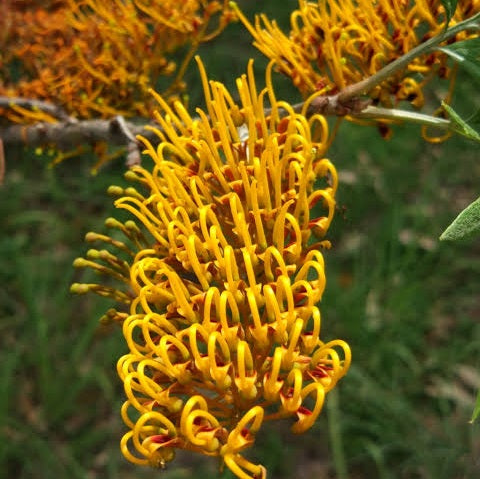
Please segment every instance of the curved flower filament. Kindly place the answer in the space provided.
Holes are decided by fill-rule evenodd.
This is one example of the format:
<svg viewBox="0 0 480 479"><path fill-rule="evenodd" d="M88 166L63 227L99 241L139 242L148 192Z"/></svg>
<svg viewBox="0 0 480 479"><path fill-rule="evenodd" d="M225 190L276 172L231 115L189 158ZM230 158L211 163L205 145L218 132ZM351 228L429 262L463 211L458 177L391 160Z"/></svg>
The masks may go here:
<svg viewBox="0 0 480 479"><path fill-rule="evenodd" d="M315 351L310 362L315 367L310 374L315 381L321 382L327 392L333 388L340 378L344 376L350 367L351 359L351 354L350 347L343 340L334 340L324 344L321 343L319 348ZM344 358L342 361L333 347L337 346L343 350Z"/></svg>
<svg viewBox="0 0 480 479"><path fill-rule="evenodd" d="M183 331L179 334L187 336L189 341L190 353L193 358L195 366L198 370L202 372L205 378L210 379L210 359L206 353L200 352L199 343L203 343L203 350L208 342L209 334L205 327L197 323L192 325L187 329Z"/></svg>
<svg viewBox="0 0 480 479"><path fill-rule="evenodd" d="M180 425L180 430L189 442L195 446L200 447L211 453L220 447L220 443L215 436L215 429L220 427L218 420L212 414L208 412L208 408L207 403L202 396L197 395L191 397L185 404L181 414Z"/></svg>
<svg viewBox="0 0 480 479"><path fill-rule="evenodd" d="M161 413L151 411L141 415L135 424L133 430L124 435L121 441L121 445L122 453L132 461L138 464L150 464L152 460L152 450L144 446L144 440L148 437L154 435L160 435L174 438L178 435L176 429L173 423ZM147 458L146 460L137 458L131 454L128 445L130 438L136 450L143 456ZM148 422L153 422L153 424L148 424Z"/></svg>
<svg viewBox="0 0 480 479"><path fill-rule="evenodd" d="M235 296L231 291L225 290L220 294L219 311L219 316L221 327L221 333L224 337L231 351L236 351L239 339L239 331L241 327L240 322L240 314Z"/></svg>
<svg viewBox="0 0 480 479"><path fill-rule="evenodd" d="M284 388L285 392L280 393L280 397L282 402L282 409L289 413L294 413L301 406L302 400L301 394L302 390L303 382L302 372L298 369L292 369L289 373L286 380Z"/></svg>
<svg viewBox="0 0 480 479"><path fill-rule="evenodd" d="M267 475L266 469L261 465L254 464L243 457L239 454L225 454L224 457L224 461L228 468L240 479L266 479Z"/></svg>
<svg viewBox="0 0 480 479"><path fill-rule="evenodd" d="M154 351L161 359L163 364L165 365L170 376L175 377L181 385L190 382L192 374L189 370L190 362L190 353L184 344L174 336L170 335L165 335L160 340L159 344L155 347ZM180 354L181 358L184 362L178 362L178 354Z"/></svg>
<svg viewBox="0 0 480 479"><path fill-rule="evenodd" d="M292 432L299 434L304 432L312 427L321 411L322 410L325 398L325 391L323 385L319 383L312 383L302 389L301 393L302 403L310 395L315 395L315 403L312 411L302 406L296 412L298 420L291 427Z"/></svg>
<svg viewBox="0 0 480 479"><path fill-rule="evenodd" d="M209 335L208 340L208 356L210 369L210 373L218 388L222 390L229 388L232 382L229 374L231 367L231 363L230 350L226 341L220 332L216 331ZM218 364L217 357L221 357L221 364Z"/></svg>
<svg viewBox="0 0 480 479"><path fill-rule="evenodd" d="M253 399L257 394L257 389L256 385L257 379L257 373L254 368L252 353L246 341L242 340L238 342L236 354L237 355L235 375L234 381L241 396L246 399Z"/></svg>
<svg viewBox="0 0 480 479"><path fill-rule="evenodd" d="M300 338L301 333L303 329L304 323L303 319L297 318L294 323L292 328L289 332L289 340L288 345L283 355L282 360L282 369L287 370L291 370L298 354L298 342Z"/></svg>

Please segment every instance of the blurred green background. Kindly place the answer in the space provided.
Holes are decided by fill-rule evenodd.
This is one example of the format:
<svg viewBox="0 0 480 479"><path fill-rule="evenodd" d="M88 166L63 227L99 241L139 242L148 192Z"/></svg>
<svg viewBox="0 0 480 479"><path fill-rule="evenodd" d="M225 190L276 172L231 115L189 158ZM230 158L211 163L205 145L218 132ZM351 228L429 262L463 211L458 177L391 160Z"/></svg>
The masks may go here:
<svg viewBox="0 0 480 479"><path fill-rule="evenodd" d="M304 436L292 436L286 424L265 425L248 457L267 466L270 478L352 478L464 479L480 477L480 426L469 422L480 380L480 246L478 238L458 244L439 243L438 236L460 210L480 195L480 165L477 145L456 137L439 146L423 142L417 127L395 127L392 140L383 141L375 129L344 123L328 155L340 172L337 214L330 235L334 247L326 253L327 290L321 305L323 339L344 338L353 350L353 366L336 390L330 394L318 424ZM127 351L119 328L100 327L98 319L111 303L96 297L70 295L68 286L74 281L88 281L89 272L73 270L72 261L88 249L82 238L89 230L104 231L103 220L114 212L105 190L111 184L123 184L123 159L105 166L95 178L89 174L94 158L75 158L49 170L48 158L26 150L8 151L6 156L7 170L4 184L0 189L0 478L138 479L160 476L169 479L216 477L217 463L212 459L180 454L165 472L130 465L119 452L119 441L124 429L118 409L125 398L115 370L116 359ZM210 76L233 86L235 77L244 72L248 57L258 57L248 35L240 25L231 25L215 42L202 47L200 52ZM297 1L239 2L250 18L261 9L284 26ZM467 76L461 79L454 105L467 115L478 96ZM202 104L199 80L194 64L187 75L191 108ZM279 95L295 101L299 97L279 78ZM255 61L261 84L265 59ZM441 84L433 90L432 101L444 93Z"/></svg>

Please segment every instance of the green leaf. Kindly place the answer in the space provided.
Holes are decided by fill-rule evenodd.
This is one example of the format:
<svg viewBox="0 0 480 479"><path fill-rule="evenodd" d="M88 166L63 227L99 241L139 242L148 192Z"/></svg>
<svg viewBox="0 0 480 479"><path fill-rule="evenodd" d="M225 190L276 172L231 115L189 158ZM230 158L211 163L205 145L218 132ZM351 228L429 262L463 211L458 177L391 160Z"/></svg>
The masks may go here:
<svg viewBox="0 0 480 479"><path fill-rule="evenodd" d="M465 208L440 236L440 240L456 240L464 238L480 232L480 197L466 208Z"/></svg>
<svg viewBox="0 0 480 479"><path fill-rule="evenodd" d="M441 2L445 9L446 15L446 25L447 27L449 23L455 12L457 5L457 0L441 0Z"/></svg>
<svg viewBox="0 0 480 479"><path fill-rule="evenodd" d="M447 54L456 61L476 78L480 79L480 37L458 42L439 48L439 50Z"/></svg>
<svg viewBox="0 0 480 479"><path fill-rule="evenodd" d="M444 102L442 102L442 106L448 115L450 119L452 125L452 129L459 134L471 140L475 141L480 142L480 135L473 127L468 124L456 113L454 109Z"/></svg>
<svg viewBox="0 0 480 479"><path fill-rule="evenodd" d="M471 423L472 423L477 419L480 414L480 390L477 394L477 396L474 408L470 422Z"/></svg>

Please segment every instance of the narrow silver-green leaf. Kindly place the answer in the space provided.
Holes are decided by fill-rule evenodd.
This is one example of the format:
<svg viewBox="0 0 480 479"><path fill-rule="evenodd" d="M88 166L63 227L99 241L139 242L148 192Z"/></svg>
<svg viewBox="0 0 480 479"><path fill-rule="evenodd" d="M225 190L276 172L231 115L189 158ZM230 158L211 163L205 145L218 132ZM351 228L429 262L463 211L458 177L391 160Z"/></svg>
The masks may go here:
<svg viewBox="0 0 480 479"><path fill-rule="evenodd" d="M457 0L441 0L441 2L445 9L446 15L446 25L448 25L455 12L457 5Z"/></svg>
<svg viewBox="0 0 480 479"><path fill-rule="evenodd" d="M452 129L456 132L469 139L475 141L480 142L480 134L470 125L457 114L454 109L444 102L442 102L442 106L445 111L448 115L452 125Z"/></svg>
<svg viewBox="0 0 480 479"><path fill-rule="evenodd" d="M439 50L447 54L478 79L480 79L480 37L458 42L439 48Z"/></svg>
<svg viewBox="0 0 480 479"><path fill-rule="evenodd" d="M472 423L477 419L480 414L480 390L477 394L477 396L475 404L473 413L471 418L470 423Z"/></svg>
<svg viewBox="0 0 480 479"><path fill-rule="evenodd" d="M480 233L480 197L466 208L465 208L440 236L440 240L457 240L471 236Z"/></svg>

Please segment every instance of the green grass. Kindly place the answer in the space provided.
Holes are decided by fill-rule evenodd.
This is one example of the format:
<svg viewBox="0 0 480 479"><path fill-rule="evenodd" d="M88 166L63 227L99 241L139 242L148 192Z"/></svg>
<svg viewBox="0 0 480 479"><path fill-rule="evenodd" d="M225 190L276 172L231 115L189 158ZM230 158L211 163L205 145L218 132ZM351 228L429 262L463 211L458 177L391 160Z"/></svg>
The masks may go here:
<svg viewBox="0 0 480 479"><path fill-rule="evenodd" d="M385 143L374 130L344 123L329 155L341 174L337 215L330 235L334 246L326 255L328 286L321 305L324 339L345 338L353 349L353 366L312 431L302 436L289 435L287 424L273 424L260 433L250 456L268 467L271 478L312 478L473 479L480 474L480 445L479 424L468 424L480 380L480 250L478 240L454 244L437 242L442 231L463 207L478 197L480 172L477 145L457 138L439 146L423 143L416 127L396 128L393 139ZM119 330L100 327L97 319L110 304L97 298L71 296L68 289L71 282L88 280L88 273L73 270L72 261L87 249L82 237L90 230L103 231L103 219L112 214L111 199L104 193L109 184L123 184L121 159L90 178L91 158L73 159L51 171L46 166L46 159L21 150L7 152L7 176L0 190L0 425L0 478L152 478L157 472L127 464L117 447L124 430L119 413L124 393L115 371L115 362L126 350ZM235 25L232 40L202 50L209 73L222 80L242 72L253 50ZM215 477L216 461L180 453L170 468L160 475L169 479ZM194 68L188 73L192 83L191 101L197 102L200 96ZM465 89L464 96L470 99L474 89ZM266 8L273 12L275 2L267 2ZM468 100L458 103L468 111ZM233 477L227 470L221 477Z"/></svg>

